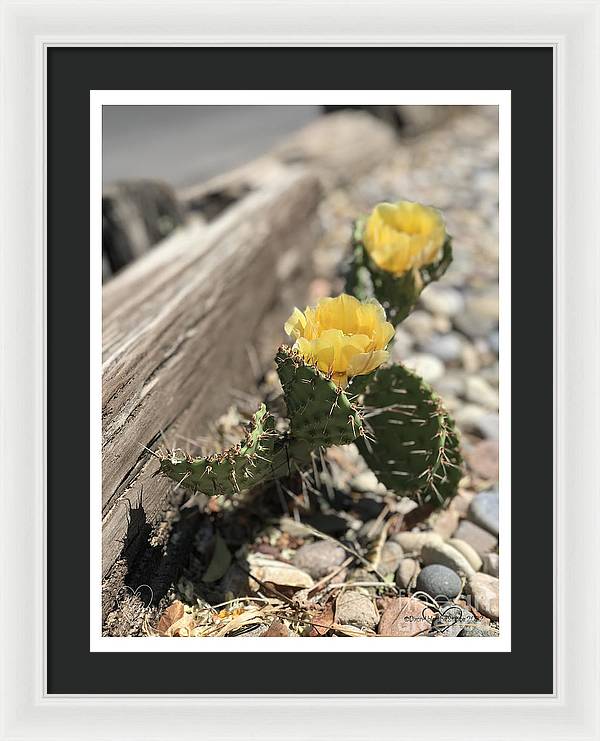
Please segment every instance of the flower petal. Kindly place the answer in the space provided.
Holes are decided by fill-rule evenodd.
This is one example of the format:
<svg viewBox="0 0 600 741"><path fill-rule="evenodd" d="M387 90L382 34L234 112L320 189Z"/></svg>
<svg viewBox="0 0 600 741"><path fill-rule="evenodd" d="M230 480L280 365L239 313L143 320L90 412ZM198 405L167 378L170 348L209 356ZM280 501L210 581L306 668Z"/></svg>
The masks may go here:
<svg viewBox="0 0 600 741"><path fill-rule="evenodd" d="M304 313L296 308L285 326L286 332L295 338L294 348L308 364L316 365L320 371L330 376L340 385L346 385L349 376L368 373L387 359L389 354L384 350L394 333L394 327L386 321L384 308L375 299L361 302L354 297L343 294L337 297L321 299L315 308L307 307Z"/></svg>
<svg viewBox="0 0 600 741"><path fill-rule="evenodd" d="M306 317L298 308L294 308L292 314L284 325L284 329L287 335L296 339L303 335L306 324Z"/></svg>
<svg viewBox="0 0 600 741"><path fill-rule="evenodd" d="M371 372L388 360L390 355L388 351L384 350L378 350L368 353L360 353L353 356L348 368L348 376L365 375Z"/></svg>
<svg viewBox="0 0 600 741"><path fill-rule="evenodd" d="M433 262L438 258L446 238L446 229L442 215L437 209L408 201L401 201L395 204L385 203L379 204L374 208L366 222L363 239L366 250L378 267L399 277L414 267L420 268Z"/></svg>

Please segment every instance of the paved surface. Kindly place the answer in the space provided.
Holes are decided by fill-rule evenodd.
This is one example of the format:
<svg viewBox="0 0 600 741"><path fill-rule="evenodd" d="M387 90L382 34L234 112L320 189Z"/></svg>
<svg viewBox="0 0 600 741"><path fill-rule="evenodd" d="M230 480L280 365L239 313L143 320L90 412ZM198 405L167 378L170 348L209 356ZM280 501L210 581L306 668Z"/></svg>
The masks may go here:
<svg viewBox="0 0 600 741"><path fill-rule="evenodd" d="M319 106L105 106L103 113L103 183L109 183L119 179L140 178L162 179L177 187L196 183L261 155L280 139L319 115Z"/></svg>

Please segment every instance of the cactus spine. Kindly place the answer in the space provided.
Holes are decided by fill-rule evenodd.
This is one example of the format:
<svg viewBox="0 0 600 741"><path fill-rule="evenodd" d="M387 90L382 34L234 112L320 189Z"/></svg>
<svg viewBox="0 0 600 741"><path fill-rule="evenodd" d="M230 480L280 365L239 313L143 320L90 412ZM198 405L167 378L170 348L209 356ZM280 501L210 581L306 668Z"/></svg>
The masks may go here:
<svg viewBox="0 0 600 741"><path fill-rule="evenodd" d="M361 453L379 480L391 491L408 496L432 508L443 506L457 491L463 466L454 422L428 384L400 364L382 365L390 356L386 348L399 322L410 312L424 287L444 274L452 259L452 247L441 214L435 209L408 202L378 205L368 219L359 219L354 226L351 263L347 276L347 290L354 295L325 299L303 313L296 309L286 324L286 331L296 339L295 350L282 345L275 359L289 418L288 431L281 432L263 403L253 417L244 441L226 451L195 459L179 450L161 453L161 472L186 488L207 494L228 496L287 475L310 464L314 451L356 441ZM366 233L371 255L365 246Z"/></svg>
<svg viewBox="0 0 600 741"><path fill-rule="evenodd" d="M454 495L461 477L461 458L454 423L443 407L440 399L422 379L399 364L379 369L369 384L363 398L368 436L357 439L360 452L377 477L388 489L413 498L422 503L432 503L439 507Z"/></svg>
<svg viewBox="0 0 600 741"><path fill-rule="evenodd" d="M192 458L180 450L168 451L161 456L161 472L182 486L209 495L231 496L243 490L286 476L311 462L311 452L333 445L347 444L363 434L362 412L359 407L352 403L348 395L317 369L304 363L290 347L282 346L276 356L277 369L283 389L290 422L290 432L282 433L275 430L275 420L263 403L253 417L244 441L226 451L205 457Z"/></svg>

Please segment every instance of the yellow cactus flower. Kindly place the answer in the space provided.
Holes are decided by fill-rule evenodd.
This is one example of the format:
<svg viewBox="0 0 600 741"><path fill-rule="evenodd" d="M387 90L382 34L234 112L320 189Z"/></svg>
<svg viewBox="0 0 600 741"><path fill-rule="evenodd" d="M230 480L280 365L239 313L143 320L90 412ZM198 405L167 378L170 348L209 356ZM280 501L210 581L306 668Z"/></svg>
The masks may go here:
<svg viewBox="0 0 600 741"><path fill-rule="evenodd" d="M294 348L307 363L317 366L321 372L331 376L337 386L344 387L352 376L369 374L387 360L390 353L385 349L394 334L394 327L386 320L385 311L375 299L362 302L346 293L334 298L323 298L313 307L307 307L304 312L296 308L285 324L285 332L295 340Z"/></svg>
<svg viewBox="0 0 600 741"><path fill-rule="evenodd" d="M373 209L366 222L363 237L364 247L378 267L398 277L415 268L417 269L434 262L439 258L447 236L443 217L437 209L408 201L401 201L395 204L387 203L380 203Z"/></svg>

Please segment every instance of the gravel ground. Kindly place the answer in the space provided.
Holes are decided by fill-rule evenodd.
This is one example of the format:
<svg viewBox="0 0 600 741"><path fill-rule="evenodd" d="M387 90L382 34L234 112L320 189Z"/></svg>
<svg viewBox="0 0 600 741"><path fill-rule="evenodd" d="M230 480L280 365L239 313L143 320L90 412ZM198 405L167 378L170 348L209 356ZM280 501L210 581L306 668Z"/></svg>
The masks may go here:
<svg viewBox="0 0 600 741"><path fill-rule="evenodd" d="M447 508L406 532L402 520L416 506L411 500L394 496L376 481L353 445L330 449L304 478L245 495L233 502L194 501L209 510L195 537L193 553L185 571L169 595L170 606L147 616L143 633L164 635L327 636L499 636L498 509L498 150L496 109L480 108L450 119L443 128L400 142L391 159L359 181L332 192L322 204L320 213L326 235L315 255L317 277L311 287L310 302L343 289L340 269L347 251L351 219L381 200L413 199L443 209L454 246L454 263L442 280L426 288L417 308L398 329L393 349L394 358L417 370L440 394L459 426L467 467L458 495ZM216 430L223 444L236 439L241 422L257 400L248 398L229 411ZM262 397L273 400L279 391L274 371L266 377Z"/></svg>

